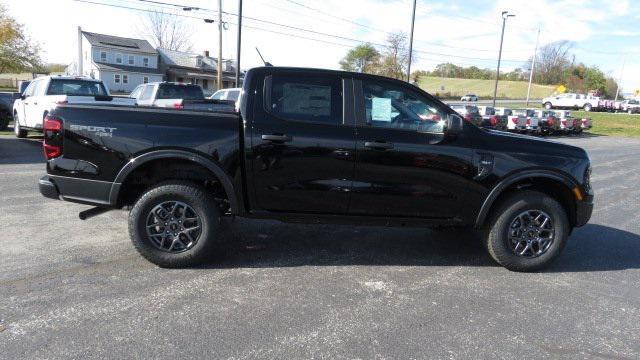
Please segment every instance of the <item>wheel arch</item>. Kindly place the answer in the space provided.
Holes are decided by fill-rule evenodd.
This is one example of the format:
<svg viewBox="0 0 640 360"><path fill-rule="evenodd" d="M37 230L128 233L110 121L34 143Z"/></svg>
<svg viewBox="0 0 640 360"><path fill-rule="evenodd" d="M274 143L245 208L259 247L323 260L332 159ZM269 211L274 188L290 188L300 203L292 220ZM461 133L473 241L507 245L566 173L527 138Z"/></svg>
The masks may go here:
<svg viewBox="0 0 640 360"><path fill-rule="evenodd" d="M517 173L512 175L499 182L491 191L483 203L475 223L475 228L482 228L492 211L503 196L514 190L525 188L531 188L545 193L555 198L565 209L571 224L575 224L576 220L576 204L573 190L578 184L568 176L547 170L534 170Z"/></svg>
<svg viewBox="0 0 640 360"><path fill-rule="evenodd" d="M199 165L210 171L220 182L228 198L232 215L240 212L240 205L230 177L222 168L222 167L213 161L199 154L184 150L168 149L166 150L157 150L142 154L132 159L120 170L115 179L110 191L109 201L113 206L117 205L122 186L134 171L153 161L162 160L185 160Z"/></svg>

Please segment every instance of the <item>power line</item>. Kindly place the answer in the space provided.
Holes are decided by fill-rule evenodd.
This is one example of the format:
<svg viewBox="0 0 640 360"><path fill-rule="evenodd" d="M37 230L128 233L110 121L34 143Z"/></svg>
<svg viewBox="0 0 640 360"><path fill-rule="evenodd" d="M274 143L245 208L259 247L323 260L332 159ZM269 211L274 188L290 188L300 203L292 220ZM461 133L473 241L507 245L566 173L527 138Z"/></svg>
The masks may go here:
<svg viewBox="0 0 640 360"><path fill-rule="evenodd" d="M266 20L245 16L242 17L245 19L302 32L348 41L359 43L368 43L383 48L387 48L386 44L374 42L369 42L358 39L316 31L288 25ZM495 59L489 58L482 58L458 55L429 51L415 49L415 52L433 56L435 55L450 58L456 58L472 60L487 61L495 61ZM152 12L154 10L137 8L114 4L97 2L88 0L73 0L73 1L98 5L108 6L134 10L141 11ZM319 39L304 37L303 36L278 32L279 34L302 38L307 40L320 41ZM187 15L176 13L172 13L172 15L203 20L206 19L201 17ZM504 62L519 63L525 62L527 60L503 59ZM154 1L154 3L160 3L164 5L176 6L182 6L177 4L165 3ZM222 11L223 14L237 16L234 13ZM267 31L267 29L254 27L253 29ZM150 0L140 0L138 1L150 2ZM275 33L272 29L270 32ZM234 23L226 21L230 24ZM202 8L200 10L206 10ZM321 41L327 43L327 41Z"/></svg>

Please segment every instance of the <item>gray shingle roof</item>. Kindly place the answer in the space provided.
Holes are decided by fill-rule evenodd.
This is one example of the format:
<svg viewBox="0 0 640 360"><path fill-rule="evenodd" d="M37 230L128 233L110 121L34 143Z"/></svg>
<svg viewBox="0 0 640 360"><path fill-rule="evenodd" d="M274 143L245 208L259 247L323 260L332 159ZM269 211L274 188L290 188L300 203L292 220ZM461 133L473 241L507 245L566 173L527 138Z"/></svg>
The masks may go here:
<svg viewBox="0 0 640 360"><path fill-rule="evenodd" d="M149 42L145 40L113 36L110 35L100 34L83 31L82 33L89 42L90 43L95 46L106 46L115 48L119 48L123 50L136 51L153 54L157 54L157 52Z"/></svg>
<svg viewBox="0 0 640 360"><path fill-rule="evenodd" d="M158 48L160 49L157 50L160 55L161 62L166 66L171 67L177 67L195 70L202 72L215 72L217 69L217 59L212 57L207 57L201 54L188 53ZM235 68L232 63L230 67L222 71L224 72L235 72ZM198 67L198 59L202 60L202 65ZM229 60L223 60L223 65Z"/></svg>
<svg viewBox="0 0 640 360"><path fill-rule="evenodd" d="M159 69L142 67L125 65L119 64L109 64L98 62L94 62L100 70L113 71L135 72L139 73L163 75L162 74Z"/></svg>

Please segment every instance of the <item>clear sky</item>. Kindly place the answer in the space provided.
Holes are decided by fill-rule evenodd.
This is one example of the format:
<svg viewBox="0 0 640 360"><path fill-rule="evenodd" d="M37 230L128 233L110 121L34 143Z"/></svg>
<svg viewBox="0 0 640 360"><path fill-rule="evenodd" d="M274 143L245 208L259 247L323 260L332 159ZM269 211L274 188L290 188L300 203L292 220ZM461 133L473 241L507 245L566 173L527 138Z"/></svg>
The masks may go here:
<svg viewBox="0 0 640 360"><path fill-rule="evenodd" d="M577 61L599 66L604 72L618 78L623 74L622 81L625 93L640 88L640 0L597 1L581 0L464 0L418 0L414 48L417 57L412 69L429 69L441 62L495 68L501 27L501 10L507 10L517 15L507 21L502 67L507 70L523 66L533 52L537 29L541 27L540 44L560 40L569 40L575 43L573 50ZM348 49L364 41L382 45L388 33L394 31L409 32L412 0L244 0L242 67L247 68L262 64L254 48L258 47L267 60L277 65L335 68ZM151 1L129 0L77 0L0 0L26 28L31 37L40 43L48 62L68 63L74 60L78 25L87 31L139 38L145 36L141 23L145 10L158 9L186 16L181 18L193 31L193 48L196 53L209 49L213 55L217 50L217 25L204 23L203 18L217 19L217 0L156 0L160 2L199 7L207 10L185 12L179 7L155 4ZM229 29L224 32L223 58L235 58L237 0L223 0L224 20L229 23Z"/></svg>

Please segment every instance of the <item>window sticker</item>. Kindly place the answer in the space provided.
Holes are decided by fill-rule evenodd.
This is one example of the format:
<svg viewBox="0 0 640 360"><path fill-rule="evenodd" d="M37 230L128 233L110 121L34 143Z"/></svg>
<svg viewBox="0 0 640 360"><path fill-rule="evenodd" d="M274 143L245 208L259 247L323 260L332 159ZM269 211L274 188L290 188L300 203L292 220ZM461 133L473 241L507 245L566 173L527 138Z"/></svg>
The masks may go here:
<svg viewBox="0 0 640 360"><path fill-rule="evenodd" d="M376 121L391 122L392 120L392 112L391 99L387 98L372 98L372 112L371 110L372 121Z"/></svg>

